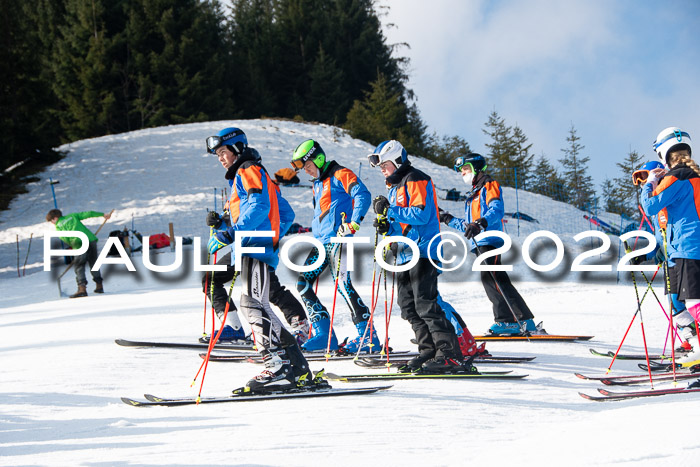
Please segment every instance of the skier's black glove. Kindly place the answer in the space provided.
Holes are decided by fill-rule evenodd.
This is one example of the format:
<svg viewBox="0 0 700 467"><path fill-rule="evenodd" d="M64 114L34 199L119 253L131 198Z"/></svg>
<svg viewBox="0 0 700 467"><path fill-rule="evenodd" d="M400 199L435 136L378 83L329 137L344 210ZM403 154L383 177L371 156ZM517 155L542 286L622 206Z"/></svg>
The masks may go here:
<svg viewBox="0 0 700 467"><path fill-rule="evenodd" d="M464 235L466 238L471 239L473 238L487 228L488 222L484 218L480 218L475 221L471 223L467 224Z"/></svg>
<svg viewBox="0 0 700 467"><path fill-rule="evenodd" d="M216 211L209 211L207 214L206 220L206 224L211 227L215 229L219 229L221 225L222 222L221 217Z"/></svg>
<svg viewBox="0 0 700 467"><path fill-rule="evenodd" d="M373 209L376 214L382 216L386 216L387 211L390 206L388 199L385 196L381 195L375 198L372 203Z"/></svg>
<svg viewBox="0 0 700 467"><path fill-rule="evenodd" d="M455 217L451 215L451 214L445 211L440 208L438 208L439 217L439 221L442 223L447 224Z"/></svg>
<svg viewBox="0 0 700 467"><path fill-rule="evenodd" d="M373 225L379 234L384 235L389 231L389 227L390 225L386 217L378 217L374 220Z"/></svg>
<svg viewBox="0 0 700 467"><path fill-rule="evenodd" d="M645 260L645 256L641 255L640 256L636 256L630 259L629 262L632 265L638 265L642 264Z"/></svg>

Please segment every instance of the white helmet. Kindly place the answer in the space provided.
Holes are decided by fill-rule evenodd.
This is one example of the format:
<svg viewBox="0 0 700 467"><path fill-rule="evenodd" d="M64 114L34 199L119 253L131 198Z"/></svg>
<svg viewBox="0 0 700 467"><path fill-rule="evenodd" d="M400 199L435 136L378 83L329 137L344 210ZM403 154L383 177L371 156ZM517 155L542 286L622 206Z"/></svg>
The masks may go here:
<svg viewBox="0 0 700 467"><path fill-rule="evenodd" d="M367 156L372 167L375 167L386 161L391 161L397 168L399 167L408 160L407 152L403 146L397 140L389 140L381 143L376 147L373 153Z"/></svg>
<svg viewBox="0 0 700 467"><path fill-rule="evenodd" d="M668 164L667 155L673 149L674 151L684 149L688 149L688 151L692 153L691 139L688 133L676 127L670 127L661 131L653 144L654 149L663 164Z"/></svg>

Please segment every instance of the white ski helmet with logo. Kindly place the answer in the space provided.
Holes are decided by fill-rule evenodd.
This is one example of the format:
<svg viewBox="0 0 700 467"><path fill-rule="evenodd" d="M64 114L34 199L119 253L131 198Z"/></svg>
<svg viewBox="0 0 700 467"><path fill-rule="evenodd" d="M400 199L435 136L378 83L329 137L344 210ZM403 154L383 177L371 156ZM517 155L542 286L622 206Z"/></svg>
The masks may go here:
<svg viewBox="0 0 700 467"><path fill-rule="evenodd" d="M669 127L660 132L653 144L654 149L662 163L668 165L667 156L669 152L686 149L692 154L691 140L689 134L677 127Z"/></svg>
<svg viewBox="0 0 700 467"><path fill-rule="evenodd" d="M377 167L386 161L390 161L398 168L403 164L408 161L407 152L403 146L397 140L389 140L381 143L376 147L373 153L367 156L372 167Z"/></svg>

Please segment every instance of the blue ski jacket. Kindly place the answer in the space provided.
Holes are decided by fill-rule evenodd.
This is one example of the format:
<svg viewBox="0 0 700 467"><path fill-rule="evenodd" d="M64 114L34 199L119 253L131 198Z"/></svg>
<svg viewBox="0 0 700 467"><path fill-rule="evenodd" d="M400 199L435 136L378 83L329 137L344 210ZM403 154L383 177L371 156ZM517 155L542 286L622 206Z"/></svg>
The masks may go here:
<svg viewBox="0 0 700 467"><path fill-rule="evenodd" d="M652 216L657 215L666 207L668 253L670 258L700 259L700 177L691 169L683 164L679 164L668 172L659 182L655 190L649 182L642 187L641 198L641 204L646 214ZM663 224L663 218L659 222Z"/></svg>

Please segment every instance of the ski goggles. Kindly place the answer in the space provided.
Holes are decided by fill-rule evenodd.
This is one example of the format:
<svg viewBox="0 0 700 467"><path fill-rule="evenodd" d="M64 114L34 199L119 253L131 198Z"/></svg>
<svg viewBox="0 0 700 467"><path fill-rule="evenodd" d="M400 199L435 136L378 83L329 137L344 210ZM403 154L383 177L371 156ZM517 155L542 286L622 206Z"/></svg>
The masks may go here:
<svg viewBox="0 0 700 467"><path fill-rule="evenodd" d="M217 149L222 145L222 141L220 137L218 136L211 136L206 139L207 151L210 153L215 154L216 149Z"/></svg>
<svg viewBox="0 0 700 467"><path fill-rule="evenodd" d="M376 167L380 165L383 162L378 154L370 154L372 155L368 155L368 157L369 163L371 167Z"/></svg>
<svg viewBox="0 0 700 467"><path fill-rule="evenodd" d="M649 171L647 170L638 170L632 173L633 184L636 186L639 185L646 183L647 180L649 175Z"/></svg>
<svg viewBox="0 0 700 467"><path fill-rule="evenodd" d="M305 157L299 159L293 160L291 162L292 167L296 170L302 170L304 166L309 157L305 156Z"/></svg>

